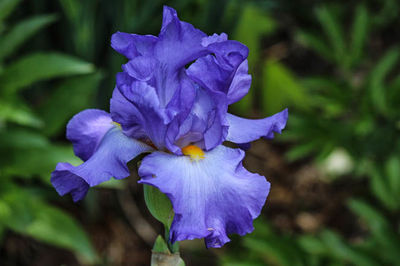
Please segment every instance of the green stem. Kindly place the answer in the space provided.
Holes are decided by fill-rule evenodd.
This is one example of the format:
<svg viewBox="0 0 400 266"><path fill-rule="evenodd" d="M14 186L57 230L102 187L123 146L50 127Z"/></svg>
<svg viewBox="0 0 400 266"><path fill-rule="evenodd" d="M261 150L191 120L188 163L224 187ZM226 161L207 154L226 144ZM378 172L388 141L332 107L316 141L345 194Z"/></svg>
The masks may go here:
<svg viewBox="0 0 400 266"><path fill-rule="evenodd" d="M164 225L165 231L165 241L167 242L168 248L172 254L179 252L179 243L177 242L176 241L173 245L172 242L171 242L169 237L170 235L170 230L168 225Z"/></svg>

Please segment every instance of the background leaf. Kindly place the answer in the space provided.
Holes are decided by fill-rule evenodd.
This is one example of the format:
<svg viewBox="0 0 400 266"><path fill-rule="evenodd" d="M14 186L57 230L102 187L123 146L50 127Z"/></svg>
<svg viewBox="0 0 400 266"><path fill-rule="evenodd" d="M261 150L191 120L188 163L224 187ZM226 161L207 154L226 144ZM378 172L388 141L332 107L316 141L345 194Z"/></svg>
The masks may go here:
<svg viewBox="0 0 400 266"><path fill-rule="evenodd" d="M3 20L14 10L21 0L0 0L0 24L2 19Z"/></svg>
<svg viewBox="0 0 400 266"><path fill-rule="evenodd" d="M3 201L9 205L9 211L8 215L0 217L2 223L6 224L11 229L19 233L27 235L44 242L64 248L68 249L76 253L82 260L82 262L91 263L96 262L98 258L88 238L83 230L75 220L70 216L62 211L43 202L38 198L27 193L21 190L14 190L1 197Z"/></svg>
<svg viewBox="0 0 400 266"><path fill-rule="evenodd" d="M400 52L397 47L389 50L380 60L372 70L370 74L370 78L369 87L371 95L371 99L372 103L377 110L385 115L387 113L386 98L386 92L385 88L384 83L385 78L394 67L398 60L400 56Z"/></svg>
<svg viewBox="0 0 400 266"><path fill-rule="evenodd" d="M263 37L270 35L277 29L277 23L264 11L251 4L244 5L244 7L234 34L234 38L246 45L249 49L249 54L248 58L249 66L249 73L254 73L259 62L262 57L261 46L261 41ZM241 100L230 107L238 113L249 112L256 99L254 97L255 89L259 84L259 82L256 75L252 75L252 88L249 93Z"/></svg>
<svg viewBox="0 0 400 266"><path fill-rule="evenodd" d="M72 116L94 104L95 93L98 88L102 76L99 72L94 74L74 77L62 82L57 86L44 103L40 106L39 111L41 117L45 124L44 131L43 129L44 134L51 136L61 132L65 130L65 125ZM68 99L68 104L59 105L66 99Z"/></svg>
<svg viewBox="0 0 400 266"><path fill-rule="evenodd" d="M262 100L263 112L269 115L280 111L286 107L292 107L294 106L301 109L306 109L308 106L308 99L306 95L306 89L302 86L297 78L284 66L280 63L274 60L267 60L263 67L263 81Z"/></svg>
<svg viewBox="0 0 400 266"><path fill-rule="evenodd" d="M0 42L0 61L4 59L7 56L9 56L15 51L28 39L35 34L40 30L55 21L56 16L52 15L43 15L39 16L33 17L20 22L9 31L8 33L1 37Z"/></svg>
<svg viewBox="0 0 400 266"><path fill-rule="evenodd" d="M28 86L35 82L58 77L63 77L78 74L86 74L94 72L94 66L79 59L69 56L57 53L35 53L26 56L16 61L6 68L4 70L3 74L0 78L0 82L2 89L2 93L6 95L15 92L15 91Z"/></svg>
<svg viewBox="0 0 400 266"><path fill-rule="evenodd" d="M43 122L38 116L33 113L31 109L26 106L25 104L20 101L16 101L14 104L12 101L4 101L0 99L0 124L4 123L8 121L22 125L34 127L38 128L43 126Z"/></svg>
<svg viewBox="0 0 400 266"><path fill-rule="evenodd" d="M343 32L342 27L333 12L333 10L325 6L316 9L316 15L320 22L323 29L324 33L328 39L335 56L337 62L341 62L345 55L346 46L345 39Z"/></svg>
<svg viewBox="0 0 400 266"><path fill-rule="evenodd" d="M14 149L13 153L9 154L8 163L3 168L4 173L11 175L15 175L28 178L36 175L41 177L44 182L50 183L50 176L55 167L58 162L68 162L74 165L79 165L82 161L74 155L71 145L52 145L44 148L34 148Z"/></svg>
<svg viewBox="0 0 400 266"><path fill-rule="evenodd" d="M351 39L349 55L350 56L349 63L353 65L362 57L365 44L369 28L369 17L367 9L364 5L361 4L357 6L355 12L355 16L354 21L352 27L351 35Z"/></svg>

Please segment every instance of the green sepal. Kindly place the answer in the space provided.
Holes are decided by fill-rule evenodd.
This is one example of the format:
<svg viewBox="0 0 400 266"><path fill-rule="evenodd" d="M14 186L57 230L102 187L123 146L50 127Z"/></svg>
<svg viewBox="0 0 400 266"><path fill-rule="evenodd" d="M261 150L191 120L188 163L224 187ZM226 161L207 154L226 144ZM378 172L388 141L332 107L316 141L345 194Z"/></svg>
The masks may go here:
<svg viewBox="0 0 400 266"><path fill-rule="evenodd" d="M164 226L165 234L165 239L167 240L167 244L170 251L174 254L179 252L179 243L178 241L174 241L176 242L172 244L169 237L170 237L170 226Z"/></svg>
<svg viewBox="0 0 400 266"><path fill-rule="evenodd" d="M171 224L174 215L172 206L170 201L167 196L154 187L149 185L144 185L144 196L146 204L151 214L159 221L169 228Z"/></svg>
<svg viewBox="0 0 400 266"><path fill-rule="evenodd" d="M159 253L171 254L170 250L169 249L167 244L161 235L158 235L154 244L152 251L154 254L154 252Z"/></svg>
<svg viewBox="0 0 400 266"><path fill-rule="evenodd" d="M158 235L154 244L152 251L151 265L154 266L168 265L173 266L185 266L184 262L180 256L179 252L173 252L172 254L168 246L168 245L161 235Z"/></svg>

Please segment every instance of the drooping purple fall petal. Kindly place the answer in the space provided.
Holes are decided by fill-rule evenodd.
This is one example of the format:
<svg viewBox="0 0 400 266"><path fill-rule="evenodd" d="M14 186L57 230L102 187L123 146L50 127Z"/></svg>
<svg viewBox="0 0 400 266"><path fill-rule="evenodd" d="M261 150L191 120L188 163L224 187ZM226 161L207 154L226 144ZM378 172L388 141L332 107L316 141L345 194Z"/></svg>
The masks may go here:
<svg viewBox="0 0 400 266"><path fill-rule="evenodd" d="M77 114L71 119L67 125L67 130L66 135L68 140L72 142L75 154L84 161L90 158L109 129L113 128L112 120L110 116L107 112L101 110L95 109L87 109Z"/></svg>
<svg viewBox="0 0 400 266"><path fill-rule="evenodd" d="M242 235L253 231L252 221L259 215L268 194L270 185L264 177L247 171L242 165L244 154L243 150L227 148L221 145L204 154L204 159L194 160L187 156L177 156L162 152L154 152L143 159L139 169L139 174L142 178L139 182L157 187L162 192L168 196L172 203L175 214L170 232L172 241L178 241L197 238L205 238L207 247L220 247L229 241L228 234L236 233Z"/></svg>
<svg viewBox="0 0 400 266"><path fill-rule="evenodd" d="M129 138L122 133L121 129L114 124L98 141L97 148L90 150L91 156L79 166L73 166L68 163L59 163L51 175L51 182L60 195L71 193L74 201L81 200L86 194L88 188L109 180L112 177L119 179L129 176L129 172L127 163L138 155L144 152L148 152L153 149L145 144L137 140ZM81 134L79 143L91 143L86 140L88 136ZM88 145L88 149L92 149L92 145ZM71 127L76 123L70 123ZM106 123L111 123L107 119ZM76 126L81 126L81 123ZM89 135L89 138L93 136ZM84 154L90 154L88 152Z"/></svg>

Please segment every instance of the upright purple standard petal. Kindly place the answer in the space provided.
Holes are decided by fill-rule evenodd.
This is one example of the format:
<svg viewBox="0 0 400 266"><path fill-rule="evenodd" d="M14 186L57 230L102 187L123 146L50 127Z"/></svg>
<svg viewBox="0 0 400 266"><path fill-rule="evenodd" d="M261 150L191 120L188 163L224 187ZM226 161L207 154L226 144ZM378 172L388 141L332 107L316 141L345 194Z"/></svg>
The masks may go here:
<svg viewBox="0 0 400 266"><path fill-rule="evenodd" d="M118 112L119 114L113 114L113 116L121 118L122 119L116 121L121 124L124 129L128 129L131 127L139 126L141 132L145 132L147 136L158 149L164 148L165 136L168 124L172 118L161 105L154 88L145 82L139 81L132 81L132 83L119 87L120 96L125 98L128 101L126 106L119 105L115 106L117 109L112 108L112 112ZM130 117L120 112L129 108ZM134 134L132 137L137 137L135 131L129 130L128 131ZM117 80L125 75L123 73L119 73ZM115 94L116 97L119 94ZM122 110L118 108L123 108Z"/></svg>
<svg viewBox="0 0 400 266"><path fill-rule="evenodd" d="M159 40L155 47L155 55L165 66L169 70L174 71L179 68L184 66L199 57L206 54L207 50L201 44L203 38L208 37L205 33L196 28L192 25L186 22L180 21L175 10L164 5L163 14L163 21L161 30L159 36Z"/></svg>
<svg viewBox="0 0 400 266"><path fill-rule="evenodd" d="M142 35L132 34L120 32L116 32L116 33L112 35L111 41L111 45L113 49L127 57L128 59L132 59L138 56L147 56L153 53L154 46L158 38L154 36L150 35Z"/></svg>
<svg viewBox="0 0 400 266"><path fill-rule="evenodd" d="M185 120L179 124L179 130L172 141L179 147L183 147L192 143L206 150L210 150L224 141L228 132L228 123L225 117L227 109L226 97L219 92L213 92L205 90L198 86L196 87L196 96L190 113L188 117L185 117ZM179 153L175 152L177 154L181 154L179 151Z"/></svg>
<svg viewBox="0 0 400 266"><path fill-rule="evenodd" d="M110 179L112 177L119 179L129 176L129 171L126 164L140 154L152 150L152 148L139 141L126 137L118 126L114 126L104 135L100 141L98 146L90 157L85 162L78 166L73 166L68 163L59 163L51 175L51 182L60 195L71 193L74 201L81 200L86 194L89 187L95 186ZM82 142L86 137L82 136Z"/></svg>
<svg viewBox="0 0 400 266"><path fill-rule="evenodd" d="M112 119L116 122L120 124L125 135L138 139L146 138L146 134L140 122L137 118L140 114L139 110L130 102L126 98L126 97L122 95L118 88L115 88L113 92L112 97L110 101L110 111Z"/></svg>
<svg viewBox="0 0 400 266"><path fill-rule="evenodd" d="M121 125L124 132L130 137L149 140L160 150L167 150L181 156L181 145L195 144L206 150L210 150L223 142L228 134L228 122L226 118L228 105L241 99L248 91L251 81L247 64L248 48L239 42L229 39L225 33L208 36L192 25L179 19L176 11L166 5L163 10L163 21L159 36L146 36L117 32L112 36L112 47L117 51L125 55L130 61L122 66L123 72L117 75L117 88L119 92L113 94L111 102L111 111L113 119Z"/></svg>
<svg viewBox="0 0 400 266"><path fill-rule="evenodd" d="M235 73L232 81L228 90L228 94L227 95L229 103L230 104L234 103L238 101L244 97L248 92L250 88L251 84L251 75L248 74L248 63L247 59L240 64Z"/></svg>
<svg viewBox="0 0 400 266"><path fill-rule="evenodd" d="M236 102L246 95L251 85L251 77L248 73L247 56L247 47L237 42L231 41L227 41L216 44L223 46L224 44L230 49L237 49L229 52L230 56L227 56L224 52L220 51L220 55L215 49L215 56L209 55L199 58L187 69L187 73L190 78L204 88L216 92L221 92L226 95L229 104Z"/></svg>
<svg viewBox="0 0 400 266"><path fill-rule="evenodd" d="M236 116L228 113L227 118L229 125L228 135L226 140L239 144L248 143L263 137L268 139L272 139L274 137L274 133L280 133L285 128L288 117L288 110L286 109L272 116L262 119L247 119Z"/></svg>
<svg viewBox="0 0 400 266"><path fill-rule="evenodd" d="M227 148L221 145L204 154L204 159L194 160L187 156L178 156L162 152L154 152L144 158L139 169L139 174L142 178L139 182L157 187L162 192L168 196L172 203L175 214L170 233L171 241L177 241L204 237L207 247L220 247L229 241L228 234L236 233L242 235L253 231L252 222L260 213L269 192L270 185L263 176L248 172L242 165L244 154L243 150Z"/></svg>

